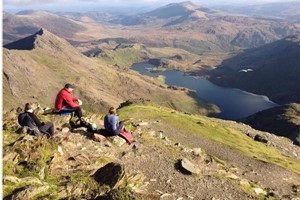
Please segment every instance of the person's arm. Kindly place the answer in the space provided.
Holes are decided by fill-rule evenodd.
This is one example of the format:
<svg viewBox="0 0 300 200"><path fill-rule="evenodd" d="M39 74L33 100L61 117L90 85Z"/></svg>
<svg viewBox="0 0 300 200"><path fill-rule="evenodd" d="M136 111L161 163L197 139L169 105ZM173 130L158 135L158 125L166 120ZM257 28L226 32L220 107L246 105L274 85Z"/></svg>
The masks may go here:
<svg viewBox="0 0 300 200"><path fill-rule="evenodd" d="M79 99L73 96L72 97L73 102L74 101L78 101Z"/></svg>
<svg viewBox="0 0 300 200"><path fill-rule="evenodd" d="M42 126L42 124L35 114L31 113L29 113L29 114L31 118L35 123L38 127Z"/></svg>
<svg viewBox="0 0 300 200"><path fill-rule="evenodd" d="M70 93L65 93L63 96L63 98L66 104L70 107L74 108L79 107L79 105L75 103L74 104L73 98ZM78 99L74 97L76 100Z"/></svg>

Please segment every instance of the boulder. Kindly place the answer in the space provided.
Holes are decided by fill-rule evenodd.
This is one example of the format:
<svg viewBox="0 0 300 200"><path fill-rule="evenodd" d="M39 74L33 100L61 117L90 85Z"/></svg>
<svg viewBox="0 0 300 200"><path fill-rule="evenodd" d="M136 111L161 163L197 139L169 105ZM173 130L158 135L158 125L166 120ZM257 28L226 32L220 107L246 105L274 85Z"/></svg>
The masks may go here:
<svg viewBox="0 0 300 200"><path fill-rule="evenodd" d="M260 135L255 135L254 138L254 140L260 142L264 143L268 143L268 140L264 137Z"/></svg>
<svg viewBox="0 0 300 200"><path fill-rule="evenodd" d="M67 133L71 130L67 127L63 127L65 128L62 128L61 132L63 133Z"/></svg>
<svg viewBox="0 0 300 200"><path fill-rule="evenodd" d="M252 188L253 191L258 195L262 194L265 195L267 194L267 192L260 188Z"/></svg>
<svg viewBox="0 0 300 200"><path fill-rule="evenodd" d="M92 175L97 182L101 184L109 185L111 189L112 188L116 188L114 187L123 179L125 175L125 171L123 167L120 164L112 162L99 169Z"/></svg>
<svg viewBox="0 0 300 200"><path fill-rule="evenodd" d="M200 174L201 172L199 168L187 159L185 158L183 158L181 162L181 165L183 168L191 173L196 174Z"/></svg>
<svg viewBox="0 0 300 200"><path fill-rule="evenodd" d="M119 147L120 147L126 143L126 140L120 137L116 136L113 138L113 143Z"/></svg>
<svg viewBox="0 0 300 200"><path fill-rule="evenodd" d="M148 124L148 122L141 122L137 125L140 126L147 126Z"/></svg>
<svg viewBox="0 0 300 200"><path fill-rule="evenodd" d="M202 150L201 148L194 148L193 147L192 152L195 156L201 156Z"/></svg>
<svg viewBox="0 0 300 200"><path fill-rule="evenodd" d="M21 140L26 141L34 141L34 137L31 135L28 135L24 136L25 137Z"/></svg>

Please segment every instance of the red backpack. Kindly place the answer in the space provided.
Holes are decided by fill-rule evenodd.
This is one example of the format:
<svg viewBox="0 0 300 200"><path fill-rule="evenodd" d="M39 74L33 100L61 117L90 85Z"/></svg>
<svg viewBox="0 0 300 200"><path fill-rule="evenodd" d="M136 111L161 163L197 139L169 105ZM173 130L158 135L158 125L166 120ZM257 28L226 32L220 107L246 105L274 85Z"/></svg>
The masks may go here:
<svg viewBox="0 0 300 200"><path fill-rule="evenodd" d="M121 137L125 139L128 143L129 144L133 143L134 141L135 143L135 139L133 137L132 133L129 131L124 131L124 130L120 132L119 135Z"/></svg>

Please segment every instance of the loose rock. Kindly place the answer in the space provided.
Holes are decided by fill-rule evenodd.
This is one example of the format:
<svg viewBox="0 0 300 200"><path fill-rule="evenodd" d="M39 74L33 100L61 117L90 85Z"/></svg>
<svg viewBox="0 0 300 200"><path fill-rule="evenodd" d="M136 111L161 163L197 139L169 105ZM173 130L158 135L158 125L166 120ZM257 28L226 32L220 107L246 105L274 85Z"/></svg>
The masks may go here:
<svg viewBox="0 0 300 200"><path fill-rule="evenodd" d="M188 171L195 174L199 174L201 173L200 169L199 169L191 162L187 159L185 158L183 158L181 162L182 167Z"/></svg>

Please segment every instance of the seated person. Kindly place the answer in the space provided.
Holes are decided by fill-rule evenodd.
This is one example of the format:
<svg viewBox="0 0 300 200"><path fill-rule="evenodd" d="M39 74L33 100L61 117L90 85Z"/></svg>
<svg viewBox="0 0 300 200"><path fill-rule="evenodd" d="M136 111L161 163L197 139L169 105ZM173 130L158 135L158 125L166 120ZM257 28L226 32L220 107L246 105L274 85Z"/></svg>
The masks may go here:
<svg viewBox="0 0 300 200"><path fill-rule="evenodd" d="M116 114L116 109L113 107L112 106L109 110L109 114L104 117L104 121L105 133L107 135L114 136L119 135L119 134L122 130L123 132L124 122L122 121L119 122L119 118ZM126 130L125 127L124 130Z"/></svg>
<svg viewBox="0 0 300 200"><path fill-rule="evenodd" d="M21 126L26 126L30 128L34 133L38 135L41 134L46 134L49 136L53 136L55 131L54 124L50 122L45 123L40 121L37 117L33 112L33 108L32 104L28 103L26 103L25 106L25 112L20 114L18 117L18 121Z"/></svg>
<svg viewBox="0 0 300 200"><path fill-rule="evenodd" d="M60 115L61 113L65 113L74 112L80 121L80 125L86 125L86 123L83 118L82 111L80 106L82 105L82 101L77 98L72 96L71 93L74 89L74 86L68 83L60 90L56 97L55 104L55 109L59 111Z"/></svg>

